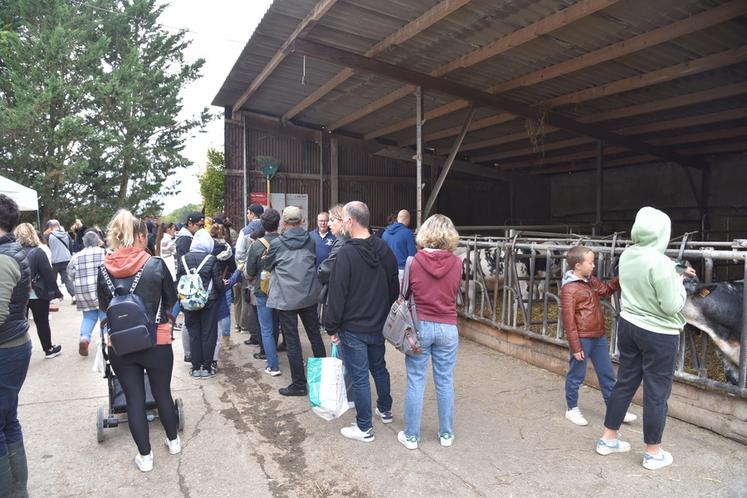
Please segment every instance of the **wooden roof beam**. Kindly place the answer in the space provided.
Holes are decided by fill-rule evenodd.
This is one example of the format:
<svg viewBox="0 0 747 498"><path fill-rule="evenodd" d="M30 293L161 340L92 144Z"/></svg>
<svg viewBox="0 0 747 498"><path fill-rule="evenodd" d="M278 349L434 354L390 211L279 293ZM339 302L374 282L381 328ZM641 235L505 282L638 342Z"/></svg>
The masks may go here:
<svg viewBox="0 0 747 498"><path fill-rule="evenodd" d="M546 108L554 108L564 105L581 103L599 98L606 97L683 77L689 76L731 65L747 60L747 45L738 48L681 63L658 70L563 95L544 101L541 105ZM520 133L462 145L462 151L470 151L525 139L526 133ZM452 136L453 127L423 136L425 141L431 141ZM408 141L402 141L400 145L408 145ZM472 125L472 130L479 129ZM544 129L549 132L554 130Z"/></svg>
<svg viewBox="0 0 747 498"><path fill-rule="evenodd" d="M699 132L670 137L651 140L648 143L659 146L688 144L728 138L743 137L747 137L747 126L742 127L731 128L706 132ZM560 163L571 162L583 159L591 159L596 157L596 149L558 156L550 156L537 160L531 160L505 163L500 165L501 171L511 171ZM605 157L616 154L628 152L630 148L618 146L605 147Z"/></svg>
<svg viewBox="0 0 747 498"><path fill-rule="evenodd" d="M497 95L490 94L455 82L421 73L373 59L351 52L307 40L297 39L293 46L294 52L323 60L346 67L402 81L467 100L475 104L500 109L512 114L532 118L536 115L536 111L532 106ZM653 154L665 160L679 163L685 166L700 168L706 167L708 163L676 154L667 149L613 133L599 126L585 124L556 113L548 111L545 120L548 125L568 130L642 153Z"/></svg>
<svg viewBox="0 0 747 498"><path fill-rule="evenodd" d="M249 85L232 107L232 112L235 116L243 105L248 101L286 57L290 46L300 35L308 30L324 16L335 4L338 0L320 0L303 20L299 24L281 46L268 63Z"/></svg>
<svg viewBox="0 0 747 498"><path fill-rule="evenodd" d="M624 135L641 135L647 133L685 128L705 124L710 124L738 119L747 118L747 108L742 108L695 116L651 123L646 125L626 127L615 131ZM479 163L536 154L537 150L531 147L526 147L471 158L474 162ZM593 143L595 140L585 137L577 138L546 143L541 146L541 152L555 150Z"/></svg>
<svg viewBox="0 0 747 498"><path fill-rule="evenodd" d="M446 17L469 2L471 0L444 0L414 20L408 23L376 44L365 53L367 57L372 57L395 45L402 44ZM305 110L351 77L355 73L351 69L345 68L284 114L281 118L284 122L291 119Z"/></svg>
<svg viewBox="0 0 747 498"><path fill-rule="evenodd" d="M680 152L687 155L698 156L713 154L723 154L747 151L747 141L741 140L732 143L693 147L686 149L682 149ZM528 172L531 175L545 175L592 170L596 168L595 159L578 164L545 168ZM647 155L636 155L610 160L605 160L604 165L604 169L615 167L630 166L659 161L661 160L655 156Z"/></svg>
<svg viewBox="0 0 747 498"><path fill-rule="evenodd" d="M494 94L503 93L514 89L533 85L543 81L558 77L630 54L730 20L747 14L747 3L743 0L733 0L729 2L690 17L585 54L490 87L485 91ZM367 140L387 135L414 125L413 119L407 119L383 128L372 131L363 136ZM445 115L443 109L448 107L450 113L469 107L469 101L458 100L425 113L426 120ZM470 132L490 125L490 117L473 122Z"/></svg>
<svg viewBox="0 0 747 498"><path fill-rule="evenodd" d="M486 46L457 58L437 68L429 74L435 77L442 76L455 70L469 67L556 30L619 2L621 0L582 0L562 10L543 19L495 40ZM415 91L415 86L407 85L347 115L328 125L329 130L337 129L359 120L406 97Z"/></svg>

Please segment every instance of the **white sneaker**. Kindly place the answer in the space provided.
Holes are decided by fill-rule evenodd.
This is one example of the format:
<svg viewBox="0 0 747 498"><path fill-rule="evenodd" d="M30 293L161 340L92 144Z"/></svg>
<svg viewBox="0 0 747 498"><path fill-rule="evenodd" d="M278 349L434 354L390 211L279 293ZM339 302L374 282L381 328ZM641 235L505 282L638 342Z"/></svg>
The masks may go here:
<svg viewBox="0 0 747 498"><path fill-rule="evenodd" d="M153 468L153 455L152 451L147 455L141 455L138 453L135 458L135 462L140 471L145 472L150 472Z"/></svg>
<svg viewBox="0 0 747 498"><path fill-rule="evenodd" d="M382 412L377 408L375 410L375 414L380 417L382 423L387 424L392 423L393 419L392 411L388 411Z"/></svg>
<svg viewBox="0 0 747 498"><path fill-rule="evenodd" d="M630 451L631 447L629 443L623 441L618 438L612 441L607 441L601 438L597 441L596 448L596 452L601 455L605 456L614 453L619 453L626 452Z"/></svg>
<svg viewBox="0 0 747 498"><path fill-rule="evenodd" d="M443 434L439 434L439 438L441 446L444 447L448 447L452 446L454 439L454 434L444 433Z"/></svg>
<svg viewBox="0 0 747 498"><path fill-rule="evenodd" d="M179 435L173 440L169 440L167 437L164 442L170 454L174 455L180 453L182 449L181 447L180 440Z"/></svg>
<svg viewBox="0 0 747 498"><path fill-rule="evenodd" d="M416 437L407 437L404 432L405 431L400 431L397 436L398 441L406 448L410 450L416 450L418 447L418 442Z"/></svg>
<svg viewBox="0 0 747 498"><path fill-rule="evenodd" d="M588 422L583 415L578 407L566 411L565 418L567 419L576 425L581 426L587 426Z"/></svg>
<svg viewBox="0 0 747 498"><path fill-rule="evenodd" d="M631 423L638 419L637 415L634 414L630 412L626 412L623 422L626 423Z"/></svg>
<svg viewBox="0 0 747 498"><path fill-rule="evenodd" d="M265 371L265 373L271 376L279 376L281 375L281 371L279 370L273 370L269 367L266 367L264 371Z"/></svg>
<svg viewBox="0 0 747 498"><path fill-rule="evenodd" d="M357 423L353 423L351 426L345 427L340 430L341 434L346 438L368 443L373 442L375 439L373 432L373 428L371 428L366 431L361 431L357 425Z"/></svg>
<svg viewBox="0 0 747 498"><path fill-rule="evenodd" d="M668 452L660 449L659 453L656 455L651 455L645 452L642 464L643 467L649 470L657 470L670 465L673 463L673 459L672 454Z"/></svg>

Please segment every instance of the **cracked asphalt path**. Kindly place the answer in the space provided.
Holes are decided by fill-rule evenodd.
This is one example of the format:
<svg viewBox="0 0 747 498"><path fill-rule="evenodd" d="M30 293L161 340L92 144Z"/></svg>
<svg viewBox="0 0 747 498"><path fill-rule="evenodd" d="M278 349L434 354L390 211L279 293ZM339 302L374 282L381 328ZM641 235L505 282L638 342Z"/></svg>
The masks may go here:
<svg viewBox="0 0 747 498"><path fill-rule="evenodd" d="M440 448L436 436L437 422L433 387L427 386L420 450L406 451L395 439L402 426L402 403L405 387L403 357L391 349L387 356L392 379L395 423L386 426L375 420L376 441L370 444L347 441L339 435L339 429L355 420L352 411L329 423L310 412L306 398L282 398L276 390L290 382L285 354L281 354L282 376L273 378L263 374L264 363L250 358L255 349L243 345L246 334L232 336L233 348L221 352L220 372L215 378L195 381L189 378L178 338L174 345L175 366L172 387L174 396L183 399L186 416L182 455L170 456L163 444L164 433L158 421L151 423L150 432L155 460L154 471L143 475L132 463L136 450L126 426L105 430L105 442L96 443L96 408L107 403L106 381L90 370L94 357L82 358L76 353L80 315L68 301L51 315L54 342L64 345L61 357L45 361L32 325L34 351L19 410L29 456L30 496L188 496L295 497L320 496L613 496L648 495L673 496L747 496L747 447L685 423L669 419L664 444L674 455L674 466L653 474L639 466L643 447L640 421L623 429L624 437L634 445L632 453L600 457L592 451L604 414L600 392L583 386L580 404L591 425L580 429L564 420L563 378L465 340L461 343L456 376L456 436L453 448ZM640 406L631 410L641 416Z"/></svg>

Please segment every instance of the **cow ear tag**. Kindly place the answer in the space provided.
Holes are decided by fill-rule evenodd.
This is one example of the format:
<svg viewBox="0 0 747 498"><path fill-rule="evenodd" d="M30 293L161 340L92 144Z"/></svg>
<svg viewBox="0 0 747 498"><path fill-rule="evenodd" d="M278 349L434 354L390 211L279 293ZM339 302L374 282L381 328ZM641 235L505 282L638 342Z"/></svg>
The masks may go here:
<svg viewBox="0 0 747 498"><path fill-rule="evenodd" d="M702 298L704 298L710 294L711 292L708 288L704 288L700 291L699 296Z"/></svg>

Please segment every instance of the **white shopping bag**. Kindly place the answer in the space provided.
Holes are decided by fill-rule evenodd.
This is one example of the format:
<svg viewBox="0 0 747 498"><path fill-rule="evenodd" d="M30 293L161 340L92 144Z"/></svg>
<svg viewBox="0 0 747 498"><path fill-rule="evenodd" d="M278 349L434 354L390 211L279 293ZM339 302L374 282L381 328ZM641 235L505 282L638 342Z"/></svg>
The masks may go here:
<svg viewBox="0 0 747 498"><path fill-rule="evenodd" d="M307 362L307 376L309 401L313 411L318 415L326 420L332 420L339 417L349 409L346 391L343 362L338 357L337 345L333 343L331 357L321 358L309 358Z"/></svg>

